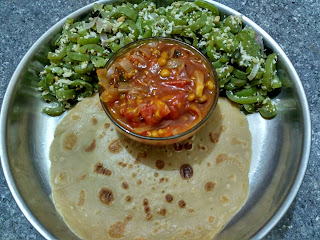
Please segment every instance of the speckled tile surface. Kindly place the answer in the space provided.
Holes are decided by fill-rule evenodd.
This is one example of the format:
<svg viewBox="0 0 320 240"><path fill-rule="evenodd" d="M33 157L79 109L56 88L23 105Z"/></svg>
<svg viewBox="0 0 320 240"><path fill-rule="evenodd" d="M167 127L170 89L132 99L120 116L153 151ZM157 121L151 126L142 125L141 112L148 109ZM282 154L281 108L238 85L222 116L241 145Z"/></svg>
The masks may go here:
<svg viewBox="0 0 320 240"><path fill-rule="evenodd" d="M319 22L320 10L320 0L290 0L260 0L254 1L220 0L220 2L240 12L250 18L268 32L283 49L295 67L300 77L306 92L310 106L312 122L312 148L308 168L300 190L294 202L282 219L265 239L320 239L320 164L319 160L320 154L320 86L319 82L320 70L320 26ZM0 100L1 104L8 83L15 69L24 55L32 45L43 33L60 19L77 9L88 4L90 0L71 0L65 1L39 0L35 1L23 0L0 1L0 20L2 24L0 34L0 57L1 61L0 70ZM0 239L44 239L25 218L15 202L9 190L2 171L0 171Z"/></svg>

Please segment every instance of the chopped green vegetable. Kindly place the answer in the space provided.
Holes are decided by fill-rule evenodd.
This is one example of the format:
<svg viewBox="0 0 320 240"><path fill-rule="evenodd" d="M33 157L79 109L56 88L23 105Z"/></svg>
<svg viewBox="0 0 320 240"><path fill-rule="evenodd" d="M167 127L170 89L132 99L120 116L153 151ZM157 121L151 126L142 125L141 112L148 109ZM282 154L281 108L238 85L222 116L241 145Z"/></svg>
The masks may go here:
<svg viewBox="0 0 320 240"><path fill-rule="evenodd" d="M139 39L154 37L169 37L179 39L194 46L202 51L211 61L216 70L219 81L221 95L225 94L230 100L243 105L243 109L249 113L258 112L265 118L271 118L276 115L277 109L268 96L276 89L281 88L282 83L277 75L276 64L278 54L272 53L266 57L261 51L261 46L255 41L256 33L251 27L243 27L241 16L230 16L220 15L217 7L203 0L197 0L193 2L177 1L166 7L164 1L157 7L154 1L143 1L138 4L124 3L120 5L102 4L93 4L93 16L85 21L75 21L71 19L67 19L61 33L54 41L53 50L47 56L51 63L40 73L38 87L42 94L43 100L55 106L43 109L44 113L54 116L61 114L80 99L89 96L98 89L98 81L95 70L105 66L111 55L127 44ZM173 58L178 56L180 52L174 51Z"/></svg>

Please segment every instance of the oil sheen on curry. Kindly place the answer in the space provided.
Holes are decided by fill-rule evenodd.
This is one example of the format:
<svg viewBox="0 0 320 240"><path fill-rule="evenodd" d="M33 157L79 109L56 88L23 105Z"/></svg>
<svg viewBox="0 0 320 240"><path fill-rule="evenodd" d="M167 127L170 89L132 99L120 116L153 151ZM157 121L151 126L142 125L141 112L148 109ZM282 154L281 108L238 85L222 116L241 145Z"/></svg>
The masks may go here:
<svg viewBox="0 0 320 240"><path fill-rule="evenodd" d="M140 135L152 137L167 137L180 134L190 129L196 125L207 115L214 100L216 89L214 77L204 58L195 51L188 49L182 45L172 42L163 41L154 39L144 43L126 52L116 59L108 69L99 69L97 72L99 79L99 83L103 90L100 99L113 117L120 125L133 132Z"/></svg>

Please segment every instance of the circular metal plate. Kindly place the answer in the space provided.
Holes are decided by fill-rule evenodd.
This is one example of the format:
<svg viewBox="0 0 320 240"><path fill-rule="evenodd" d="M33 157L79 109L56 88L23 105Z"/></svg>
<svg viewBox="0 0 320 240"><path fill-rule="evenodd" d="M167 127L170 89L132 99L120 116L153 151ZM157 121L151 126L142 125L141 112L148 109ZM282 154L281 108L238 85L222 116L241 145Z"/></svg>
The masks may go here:
<svg viewBox="0 0 320 240"><path fill-rule="evenodd" d="M292 202L300 186L307 166L311 142L311 125L309 109L305 94L299 78L292 64L280 47L272 38L251 20L243 16L244 23L252 28L263 37L266 46L278 54L278 72L283 84L281 92L276 98L279 113L273 120L265 120L258 114L247 115L252 135L252 162L249 175L250 185L250 193L247 201L243 208L233 217L216 239L259 239L265 236L284 214ZM50 163L48 154L50 145L53 139L55 127L63 117L50 117L40 112L45 105L40 99L40 93L36 90L38 74L46 63L46 55L50 48L50 42L61 29L66 17L50 29L35 43L22 60L13 75L6 92L1 113L0 139L2 167L10 189L17 203L24 214L36 229L47 239L78 239L68 228L56 211L50 198L51 190L49 182L49 175ZM72 18L80 18L89 13L92 7L92 3L68 16ZM239 13L217 2L209 1L216 5L222 13L239 15Z"/></svg>

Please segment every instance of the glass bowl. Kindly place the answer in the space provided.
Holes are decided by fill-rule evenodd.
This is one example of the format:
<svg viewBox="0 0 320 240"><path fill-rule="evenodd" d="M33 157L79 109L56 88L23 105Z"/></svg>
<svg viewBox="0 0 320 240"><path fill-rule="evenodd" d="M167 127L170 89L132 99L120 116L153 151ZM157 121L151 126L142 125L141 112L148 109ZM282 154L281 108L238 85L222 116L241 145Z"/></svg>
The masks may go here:
<svg viewBox="0 0 320 240"><path fill-rule="evenodd" d="M121 133L134 140L145 144L156 145L167 145L179 142L184 140L192 136L204 125L211 115L217 103L219 95L219 89L218 78L215 70L210 61L196 48L186 43L176 39L160 37L156 37L152 38L148 38L136 41L128 44L124 46L120 49L114 54L112 56L106 64L105 68L107 72L115 61L130 51L140 46L154 41L170 43L179 45L184 48L190 51L198 57L200 57L202 61L206 66L210 75L211 75L214 82L215 88L213 91L214 95L213 100L209 109L205 116L195 125L189 129L181 133L174 135L166 137L158 137L146 136L135 133L122 124L113 116L104 102L100 99L103 108L107 115ZM103 91L101 86L99 88L99 95L100 97Z"/></svg>

